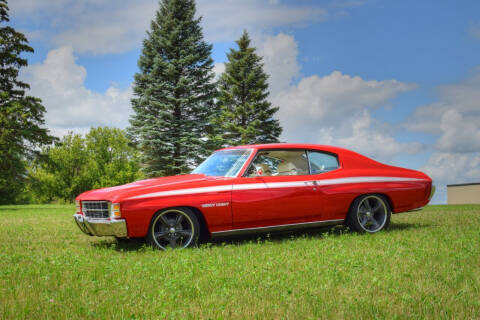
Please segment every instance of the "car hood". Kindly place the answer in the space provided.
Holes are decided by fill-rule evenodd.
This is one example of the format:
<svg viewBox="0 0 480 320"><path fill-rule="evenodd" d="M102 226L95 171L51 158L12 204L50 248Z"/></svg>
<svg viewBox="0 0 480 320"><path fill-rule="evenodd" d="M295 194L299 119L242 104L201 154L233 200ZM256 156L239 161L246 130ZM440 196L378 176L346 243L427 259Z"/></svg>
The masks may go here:
<svg viewBox="0 0 480 320"><path fill-rule="evenodd" d="M202 174L189 174L187 175L183 175L157 178L142 180L127 184L118 186L93 190L85 192L79 195L75 200L106 200L114 202L117 202L127 198L154 192L176 190L180 189L210 186L221 184L228 184L232 178L206 176Z"/></svg>

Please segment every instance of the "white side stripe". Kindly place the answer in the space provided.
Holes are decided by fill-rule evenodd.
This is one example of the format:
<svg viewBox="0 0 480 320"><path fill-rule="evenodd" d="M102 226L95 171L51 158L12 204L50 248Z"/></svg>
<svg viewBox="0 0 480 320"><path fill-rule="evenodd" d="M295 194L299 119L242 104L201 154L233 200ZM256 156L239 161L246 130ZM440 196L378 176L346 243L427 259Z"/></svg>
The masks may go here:
<svg viewBox="0 0 480 320"><path fill-rule="evenodd" d="M301 187L317 185L318 186L344 184L353 183L398 182L415 181L426 181L424 179L401 177L372 177L359 177L343 178L319 180L291 181L293 182L277 182L255 183L214 186L165 191L158 192L141 195L128 198L128 200L135 199L180 195L184 195L215 192L229 191L264 189Z"/></svg>
<svg viewBox="0 0 480 320"><path fill-rule="evenodd" d="M232 190L232 185L223 185L219 186L205 187L185 189L166 191L157 192L133 197L127 199L138 199L143 198L158 197L176 195L181 195L192 194L203 193L216 192L227 191Z"/></svg>
<svg viewBox="0 0 480 320"><path fill-rule="evenodd" d="M351 178L339 178L335 179L315 180L300 181L284 182L268 182L264 183L242 184L238 184L233 186L233 190L249 190L253 189L278 188L286 188L295 187L314 186L316 182L316 186L328 185L332 185L353 183L386 182L409 181L424 181L424 179L411 178L395 177L353 177Z"/></svg>
<svg viewBox="0 0 480 320"><path fill-rule="evenodd" d="M357 183L380 182L387 182L410 181L425 181L425 179L412 178L400 177L381 177L383 176L375 177L361 177L341 178L335 179L317 180L317 185L327 185L336 184Z"/></svg>

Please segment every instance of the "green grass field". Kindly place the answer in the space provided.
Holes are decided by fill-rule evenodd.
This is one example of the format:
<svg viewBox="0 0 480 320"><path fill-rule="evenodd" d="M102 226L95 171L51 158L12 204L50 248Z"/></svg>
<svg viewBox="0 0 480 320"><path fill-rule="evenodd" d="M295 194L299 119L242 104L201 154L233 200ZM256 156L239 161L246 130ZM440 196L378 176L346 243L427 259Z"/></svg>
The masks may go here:
<svg viewBox="0 0 480 320"><path fill-rule="evenodd" d="M76 228L72 217L74 206L45 205L41 206L0 206L0 319L92 319L235 318L289 318L293 319L326 318L480 318L480 206L431 206L419 212L394 215L389 231L373 235L357 235L339 227L312 231L215 242L193 249L163 252L150 249L141 242L117 243L114 238L95 238L84 235Z"/></svg>

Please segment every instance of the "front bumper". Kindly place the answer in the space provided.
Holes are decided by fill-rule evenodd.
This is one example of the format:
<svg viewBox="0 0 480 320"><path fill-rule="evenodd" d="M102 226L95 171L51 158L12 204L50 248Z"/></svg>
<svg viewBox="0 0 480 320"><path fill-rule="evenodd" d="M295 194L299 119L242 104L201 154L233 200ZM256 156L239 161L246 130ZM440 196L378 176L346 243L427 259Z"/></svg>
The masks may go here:
<svg viewBox="0 0 480 320"><path fill-rule="evenodd" d="M114 236L120 238L127 238L127 232L126 221L123 219L116 219L112 220L102 219L96 219L85 217L79 214L74 214L74 219L77 225L81 231L88 235L93 236Z"/></svg>

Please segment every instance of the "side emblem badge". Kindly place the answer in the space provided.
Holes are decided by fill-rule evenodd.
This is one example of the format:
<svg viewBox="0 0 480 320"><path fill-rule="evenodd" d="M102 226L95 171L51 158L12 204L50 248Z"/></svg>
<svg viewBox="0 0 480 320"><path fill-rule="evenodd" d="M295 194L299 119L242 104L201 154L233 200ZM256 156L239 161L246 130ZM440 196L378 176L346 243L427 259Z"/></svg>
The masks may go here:
<svg viewBox="0 0 480 320"><path fill-rule="evenodd" d="M219 203L211 203L203 204L200 206L204 208L217 207L224 207L229 205L231 203L227 202L223 202Z"/></svg>

